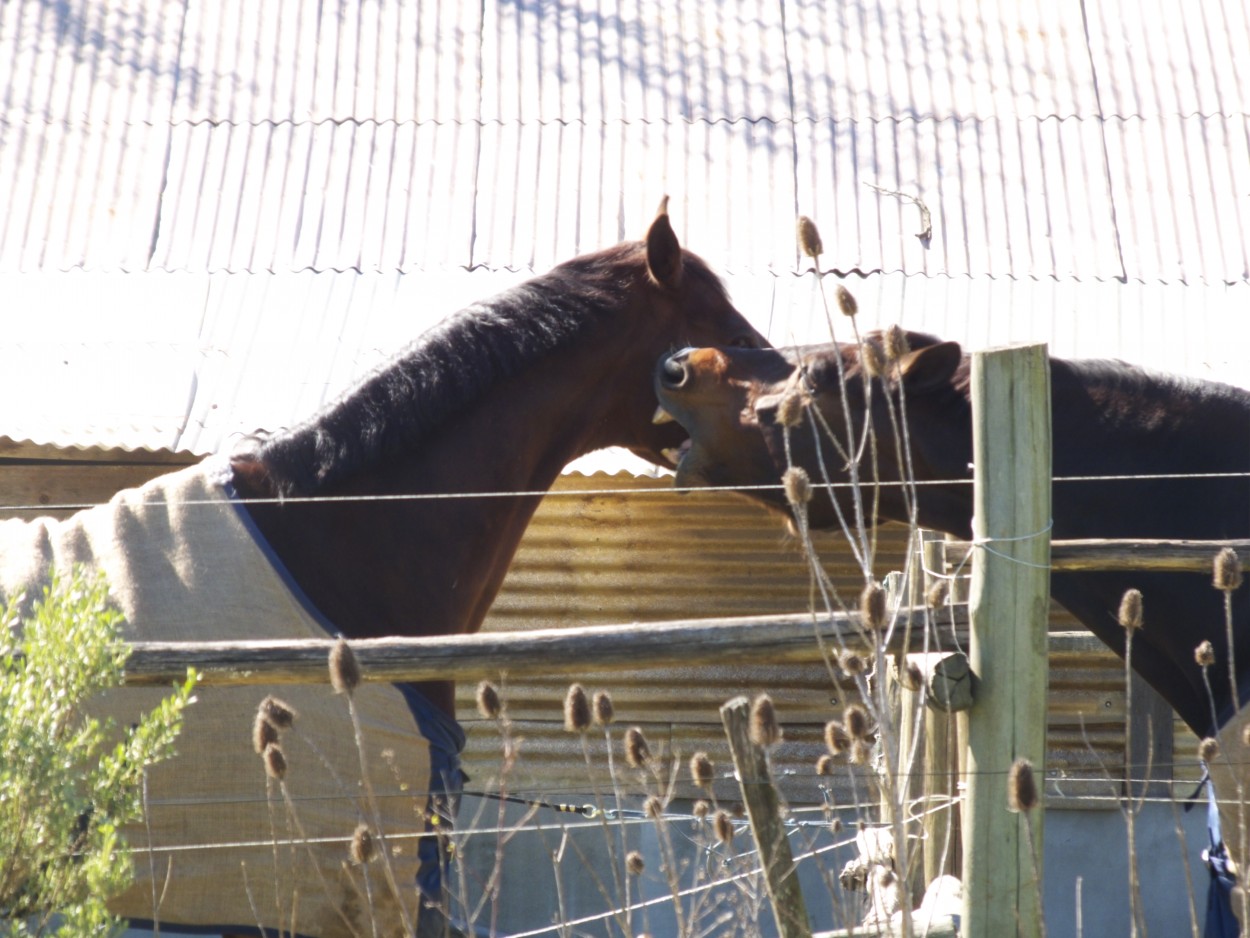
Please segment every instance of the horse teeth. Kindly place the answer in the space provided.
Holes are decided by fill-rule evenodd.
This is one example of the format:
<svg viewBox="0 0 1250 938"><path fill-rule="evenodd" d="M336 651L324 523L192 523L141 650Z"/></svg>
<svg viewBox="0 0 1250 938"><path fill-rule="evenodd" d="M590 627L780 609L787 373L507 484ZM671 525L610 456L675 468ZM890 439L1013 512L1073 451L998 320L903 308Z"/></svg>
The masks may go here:
<svg viewBox="0 0 1250 938"><path fill-rule="evenodd" d="M661 425L666 423L673 422L675 418L661 406L658 406L652 418L652 423L656 425Z"/></svg>
<svg viewBox="0 0 1250 938"><path fill-rule="evenodd" d="M672 447L661 450L661 454L675 466L680 462L682 451L680 447Z"/></svg>

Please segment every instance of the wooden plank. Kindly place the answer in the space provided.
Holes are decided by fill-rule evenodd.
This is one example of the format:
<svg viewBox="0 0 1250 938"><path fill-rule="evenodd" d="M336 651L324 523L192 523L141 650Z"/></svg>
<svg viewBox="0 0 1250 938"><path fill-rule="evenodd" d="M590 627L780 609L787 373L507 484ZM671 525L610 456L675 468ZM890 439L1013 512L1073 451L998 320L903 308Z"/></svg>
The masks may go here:
<svg viewBox="0 0 1250 938"><path fill-rule="evenodd" d="M816 620L807 612L794 615L685 620L657 623L534 630L516 633L494 632L432 638L393 638L352 641L366 681L390 682L494 677L500 674L571 674L593 669L634 671L640 668L715 663L809 662L822 660L821 643L836 648L839 642L866 651L868 646L857 615L836 614ZM235 685L325 682L330 640L238 642L134 643L125 670L125 684L164 686L183 677L190 666L201 672L203 684ZM925 611L913 611L914 629L921 629ZM906 629L894 629L899 644ZM957 609L954 621L960 623L965 613Z"/></svg>
<svg viewBox="0 0 1250 938"><path fill-rule="evenodd" d="M1244 565L1250 565L1250 540L1215 541L1074 539L1051 541L1051 570L1061 572L1093 571L1174 572L1189 572L1211 574L1216 553L1225 546L1234 548ZM962 557L972 548L972 541L951 541L946 544L951 557Z"/></svg>
<svg viewBox="0 0 1250 938"><path fill-rule="evenodd" d="M1042 916L1040 905L1041 810L1032 812L1032 839L1022 816L1008 812L1008 771L1016 758L1031 760L1037 777L1044 777L1046 719L1051 441L1048 356L1044 344L973 353L972 363L974 486L974 550L971 588L969 661L977 680L974 707L960 714L958 730L967 755L963 843L964 930L970 938L1040 935Z"/></svg>
<svg viewBox="0 0 1250 938"><path fill-rule="evenodd" d="M781 938L811 938L811 929L785 827L782 822L779 796L773 784L765 750L752 741L750 731L750 701L745 697L737 697L723 705L721 714L751 827L755 840Z"/></svg>

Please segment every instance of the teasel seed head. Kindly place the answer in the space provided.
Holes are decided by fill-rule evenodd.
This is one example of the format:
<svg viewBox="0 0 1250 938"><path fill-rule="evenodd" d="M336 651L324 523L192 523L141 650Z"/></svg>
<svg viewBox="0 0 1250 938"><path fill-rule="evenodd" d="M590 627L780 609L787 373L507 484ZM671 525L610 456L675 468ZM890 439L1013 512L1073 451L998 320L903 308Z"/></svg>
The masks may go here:
<svg viewBox="0 0 1250 938"><path fill-rule="evenodd" d="M711 810L711 806L707 800L699 799L694 802L692 806L692 814L697 818L701 820L707 817Z"/></svg>
<svg viewBox="0 0 1250 938"><path fill-rule="evenodd" d="M662 817L664 806L662 801L659 797L652 795L645 800L644 805L644 812L646 816L651 819L657 819Z"/></svg>
<svg viewBox="0 0 1250 938"><path fill-rule="evenodd" d="M866 669L866 665L863 658L858 654L849 650L839 653L838 660L839 666L843 672L851 676L862 674Z"/></svg>
<svg viewBox="0 0 1250 938"><path fill-rule="evenodd" d="M1196 646L1194 654L1196 663L1201 667L1205 668L1213 666L1216 662L1216 657L1212 643L1208 640L1204 640Z"/></svg>
<svg viewBox="0 0 1250 938"><path fill-rule="evenodd" d="M783 487L788 503L797 508L811 502L812 492L809 476L802 467L790 466L785 471L782 477Z"/></svg>
<svg viewBox="0 0 1250 938"><path fill-rule="evenodd" d="M364 865L371 861L375 855L375 841L372 833L364 823L357 825L350 846L350 854L353 861L359 865Z"/></svg>
<svg viewBox="0 0 1250 938"><path fill-rule="evenodd" d="M1142 604L1142 593L1136 589L1129 589L1124 594L1119 608L1118 617L1119 624L1127 630L1133 631L1141 628L1143 619Z"/></svg>
<svg viewBox="0 0 1250 938"><path fill-rule="evenodd" d="M592 717L590 702L582 685L574 682L568 689L564 702L564 726L567 731L572 732L583 733L591 727Z"/></svg>
<svg viewBox="0 0 1250 938"><path fill-rule="evenodd" d="M262 757L267 775L276 780L283 780L287 771L287 763L283 752L278 744L271 743L264 750Z"/></svg>
<svg viewBox="0 0 1250 938"><path fill-rule="evenodd" d="M751 740L757 745L763 748L768 748L779 742L782 737L782 731L779 725L772 699L766 694L762 694L755 699L752 706L749 730Z"/></svg>
<svg viewBox="0 0 1250 938"><path fill-rule="evenodd" d="M268 745L278 743L279 735L277 728L258 711L254 720L253 733L253 744L256 754L262 754Z"/></svg>
<svg viewBox="0 0 1250 938"><path fill-rule="evenodd" d="M601 690L595 693L593 701L595 724L605 727L613 723L615 717L612 696L606 691Z"/></svg>
<svg viewBox="0 0 1250 938"><path fill-rule="evenodd" d="M949 581L942 579L934 581L926 593L926 602L929 608L935 610L945 606L949 596Z"/></svg>
<svg viewBox="0 0 1250 938"><path fill-rule="evenodd" d="M332 687L336 693L351 695L361 681L361 670L357 659L349 644L341 637L335 644L330 653L329 660L329 668Z"/></svg>
<svg viewBox="0 0 1250 938"><path fill-rule="evenodd" d="M843 716L843 726L848 736L853 740L867 739L870 732L871 725L867 711L860 704L851 704L845 708Z"/></svg>
<svg viewBox="0 0 1250 938"><path fill-rule="evenodd" d="M692 779L698 787L707 789L713 784L715 777L714 765L707 753L702 751L694 754L691 758L689 766Z"/></svg>
<svg viewBox="0 0 1250 938"><path fill-rule="evenodd" d="M1018 758L1012 764L1008 777L1008 809L1013 812L1027 812L1037 805L1039 798L1032 764L1027 758Z"/></svg>
<svg viewBox="0 0 1250 938"><path fill-rule="evenodd" d="M811 218L801 214L798 219L797 226L798 241L803 252L809 257L816 259L823 253L823 246L817 226Z"/></svg>
<svg viewBox="0 0 1250 938"><path fill-rule="evenodd" d="M645 869L645 862L641 853L635 850L628 853L626 859L626 869L629 874L635 876L641 875Z"/></svg>
<svg viewBox="0 0 1250 938"><path fill-rule="evenodd" d="M823 754L818 759L816 765L816 772L818 776L830 776L834 774L834 770L835 764L832 756L828 754Z"/></svg>
<svg viewBox="0 0 1250 938"><path fill-rule="evenodd" d="M860 601L861 614L865 626L876 632L880 632L885 628L887 616L886 592L880 584L875 582L869 582L862 591Z"/></svg>
<svg viewBox="0 0 1250 938"><path fill-rule="evenodd" d="M499 719L504 708L497 689L490 681L484 680L479 683L476 693L476 702L479 713L485 718L495 720Z"/></svg>
<svg viewBox="0 0 1250 938"><path fill-rule="evenodd" d="M645 736L639 727L630 727L626 732L624 739L625 753L628 764L635 768L642 768L648 765L652 757Z"/></svg>
<svg viewBox="0 0 1250 938"><path fill-rule="evenodd" d="M871 755L872 745L865 739L854 739L852 743L848 760L851 764L858 765L865 765L869 763Z"/></svg>
<svg viewBox="0 0 1250 938"><path fill-rule="evenodd" d="M904 661L903 666L900 670L899 674L900 678L900 683L905 689L913 691L919 690L924 684L924 675L919 665L912 661Z"/></svg>
<svg viewBox="0 0 1250 938"><path fill-rule="evenodd" d="M836 834L840 833L843 829L843 823L840 817L833 817L829 823L829 829L831 833Z"/></svg>
<svg viewBox="0 0 1250 938"><path fill-rule="evenodd" d="M1216 589L1227 592L1235 591L1241 586L1243 578L1240 560L1235 550L1229 547L1225 547L1218 552L1214 561L1214 585Z"/></svg>
<svg viewBox="0 0 1250 938"><path fill-rule="evenodd" d="M727 845L732 842L734 835L734 827L731 819L728 813L722 810L715 813L714 820L715 830L717 838L720 842Z"/></svg>
<svg viewBox="0 0 1250 938"><path fill-rule="evenodd" d="M873 339L867 339L862 342L860 354L861 364L866 373L871 377L884 378L887 373L887 368L884 353L880 345Z"/></svg>
<svg viewBox="0 0 1250 938"><path fill-rule="evenodd" d="M827 747L832 755L840 755L848 751L851 745L851 737L841 723L835 721L831 721L826 724L825 731L825 740Z"/></svg>
<svg viewBox="0 0 1250 938"><path fill-rule="evenodd" d="M857 302L854 296L843 285L839 284L836 289L836 299L841 313L848 318L856 316L858 311Z"/></svg>
<svg viewBox="0 0 1250 938"><path fill-rule="evenodd" d="M297 712L281 699L270 695L261 702L258 708L258 715L268 722L275 728L280 730L290 728L298 716Z"/></svg>
<svg viewBox="0 0 1250 938"><path fill-rule="evenodd" d="M777 422L784 427L794 428L799 426L802 422L804 409L807 404L806 394L795 388L787 392L779 402L777 410Z"/></svg>
<svg viewBox="0 0 1250 938"><path fill-rule="evenodd" d="M1198 754L1200 758L1204 763L1211 764L1218 756L1220 752L1220 747L1218 741L1210 736L1199 741Z"/></svg>
<svg viewBox="0 0 1250 938"><path fill-rule="evenodd" d="M906 335L903 329L897 324L892 324L885 330L883 338L884 349L887 360L891 362L896 362L902 359L910 350Z"/></svg>

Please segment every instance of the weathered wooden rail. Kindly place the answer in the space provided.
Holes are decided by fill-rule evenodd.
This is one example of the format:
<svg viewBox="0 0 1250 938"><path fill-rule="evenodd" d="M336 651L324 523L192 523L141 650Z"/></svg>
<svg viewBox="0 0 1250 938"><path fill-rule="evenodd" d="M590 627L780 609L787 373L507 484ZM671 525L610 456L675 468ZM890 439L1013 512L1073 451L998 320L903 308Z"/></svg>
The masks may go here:
<svg viewBox="0 0 1250 938"><path fill-rule="evenodd" d="M367 681L382 682L470 679L508 674L569 674L589 669L616 670L699 664L821 661L823 645L836 653L841 647L868 649L858 614L814 617L807 612L801 614L672 621L423 638L354 639L351 644ZM327 681L327 656L335 641L325 640L169 643L141 642L132 644L124 675L126 685L166 685L184 677L189 667L198 670L204 685L234 685L320 683ZM922 650L925 610L902 611L888 644L891 653ZM967 641L967 614L964 607L932 613L939 637L930 639L930 651Z"/></svg>
<svg viewBox="0 0 1250 938"><path fill-rule="evenodd" d="M1236 551L1243 565L1250 565L1250 540L1236 540L1219 542L1187 540L1126 540L1083 539L1079 540L1051 540L1050 569L1055 572L1096 571L1211 572L1215 555L1224 547L1231 547ZM946 541L947 556L956 556L973 548L973 541Z"/></svg>

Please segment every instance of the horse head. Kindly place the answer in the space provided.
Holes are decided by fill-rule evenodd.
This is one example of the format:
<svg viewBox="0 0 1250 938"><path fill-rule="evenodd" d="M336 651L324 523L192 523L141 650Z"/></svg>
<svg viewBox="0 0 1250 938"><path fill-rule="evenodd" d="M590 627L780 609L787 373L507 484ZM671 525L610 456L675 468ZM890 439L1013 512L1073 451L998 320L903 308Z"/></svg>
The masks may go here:
<svg viewBox="0 0 1250 938"><path fill-rule="evenodd" d="M808 506L808 520L816 528L837 526L839 513L851 520L855 510L850 483L884 483L878 494L877 518L905 521L910 517L905 490L895 483L907 478L948 481L920 492L923 524L958 533L967 531L971 509L970 490L960 482L967 478L971 449L966 360L958 344L917 333L895 333L887 343L882 334L871 334L860 344L832 344L786 349L689 348L662 360L654 378L661 407L690 433L676 472L678 486L773 486L746 491L747 496L788 514L787 496L779 485L789 465L802 467L814 484L834 483Z"/></svg>
<svg viewBox="0 0 1250 938"><path fill-rule="evenodd" d="M607 443L625 446L641 457L659 465L673 467L675 454L686 438L682 428L664 421L653 422L657 402L651 385L651 368L656 359L677 348L709 344L744 350L768 346L767 341L732 304L720 280L700 257L681 247L668 217L666 195L637 252L632 255L635 277L626 321L633 324L626 335L614 337L616 361L609 371L598 365L599 375L621 383L612 391L618 406L607 422L618 436Z"/></svg>

